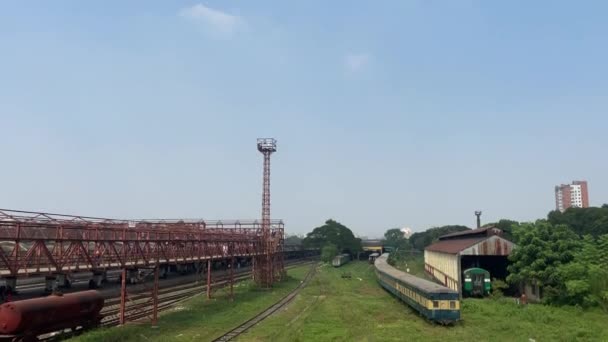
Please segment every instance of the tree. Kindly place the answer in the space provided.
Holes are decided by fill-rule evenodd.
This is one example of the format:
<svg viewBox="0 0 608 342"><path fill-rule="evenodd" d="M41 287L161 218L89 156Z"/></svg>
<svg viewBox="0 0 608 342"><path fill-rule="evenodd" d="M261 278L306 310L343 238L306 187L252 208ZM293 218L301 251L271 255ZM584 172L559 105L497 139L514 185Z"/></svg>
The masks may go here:
<svg viewBox="0 0 608 342"><path fill-rule="evenodd" d="M559 302L563 304L590 306L600 305L603 309L608 311L608 250L608 235L603 235L596 239L590 235L586 235L581 242L582 247L574 253L574 259L570 263L563 265L558 268L558 280L560 284L559 291L560 295Z"/></svg>
<svg viewBox="0 0 608 342"><path fill-rule="evenodd" d="M558 268L574 260L574 251L580 247L580 239L567 225L554 225L544 220L538 220L537 222L522 224L514 230L514 235L518 244L509 257L511 263L508 267L509 274L506 280L513 284L528 282L534 283L543 287L546 300L551 301L558 301L560 285L558 277Z"/></svg>
<svg viewBox="0 0 608 342"><path fill-rule="evenodd" d="M304 239L300 236L296 235L289 235L287 236L286 236L284 241L285 245L293 245L297 246L302 245L302 240Z"/></svg>
<svg viewBox="0 0 608 342"><path fill-rule="evenodd" d="M576 233L580 236L589 235L596 237L601 235L608 234L608 206L605 205L600 208L596 207L584 208L568 208L565 212L553 211L548 214L548 221L553 225L564 224L571 228Z"/></svg>
<svg viewBox="0 0 608 342"><path fill-rule="evenodd" d="M396 248L405 248L409 247L409 242L402 231L398 228L394 228L386 231L384 235L385 241L385 245Z"/></svg>
<svg viewBox="0 0 608 342"><path fill-rule="evenodd" d="M327 244L322 248L321 253L321 260L325 262L329 262L338 254L338 250L336 246L332 244Z"/></svg>
<svg viewBox="0 0 608 342"><path fill-rule="evenodd" d="M465 226L455 225L448 225L446 226L430 228L424 232L418 232L411 235L409 239L411 245L414 249L418 250L422 250L437 240L440 236L452 233L471 229Z"/></svg>
<svg viewBox="0 0 608 342"><path fill-rule="evenodd" d="M338 253L348 253L353 254L362 250L361 239L356 238L350 229L336 221L329 218L324 225L316 228L305 237L303 241L303 246L311 248L322 248L328 244L332 244L337 247Z"/></svg>
<svg viewBox="0 0 608 342"><path fill-rule="evenodd" d="M485 224L483 227L495 227L503 231L503 237L507 239L507 240L514 241L513 230L515 227L519 226L519 222L507 219L502 219L497 222Z"/></svg>

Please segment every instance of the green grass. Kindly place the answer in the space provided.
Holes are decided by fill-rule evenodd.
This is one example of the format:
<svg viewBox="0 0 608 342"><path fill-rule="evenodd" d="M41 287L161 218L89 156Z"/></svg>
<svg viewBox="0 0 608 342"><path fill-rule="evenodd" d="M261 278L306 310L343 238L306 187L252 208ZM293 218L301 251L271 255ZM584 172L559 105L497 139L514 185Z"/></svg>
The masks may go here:
<svg viewBox="0 0 608 342"><path fill-rule="evenodd" d="M444 327L427 322L407 306L384 290L377 283L371 265L363 262L352 262L340 268L322 266L313 280L290 305L241 336L237 341L464 341L468 340L483 341L566 341L608 341L608 315L598 310L585 311L572 307L558 308L540 305L517 306L512 300L506 298L499 301L487 299L467 299L463 302L462 321L451 327ZM341 274L351 272L352 279L342 279Z"/></svg>
<svg viewBox="0 0 608 342"><path fill-rule="evenodd" d="M409 273L413 275L427 279L432 280L431 276L430 276L425 272L424 263L424 256L422 254L407 256L402 260L397 261L397 262L394 266L399 269L405 271L409 269Z"/></svg>
<svg viewBox="0 0 608 342"><path fill-rule="evenodd" d="M277 284L272 290L258 290L249 282L242 282L235 285L235 300L230 303L228 289L218 289L212 293L212 299L208 301L204 295L198 296L179 305L161 314L158 327L152 329L149 323L140 325L129 325L122 327L98 329L69 340L74 342L131 341L208 341L216 338L254 316L276 302L299 284L311 267L308 265L293 268L288 270L288 280Z"/></svg>

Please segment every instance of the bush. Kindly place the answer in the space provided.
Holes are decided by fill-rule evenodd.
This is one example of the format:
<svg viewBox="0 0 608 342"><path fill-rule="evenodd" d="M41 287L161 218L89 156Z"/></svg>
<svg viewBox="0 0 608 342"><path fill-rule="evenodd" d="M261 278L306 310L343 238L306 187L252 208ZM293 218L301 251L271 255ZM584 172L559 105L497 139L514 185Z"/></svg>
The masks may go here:
<svg viewBox="0 0 608 342"><path fill-rule="evenodd" d="M504 297L504 290L509 288L508 284L504 281L499 279L494 278L492 281L492 289L490 295L491 298L495 299L499 299Z"/></svg>
<svg viewBox="0 0 608 342"><path fill-rule="evenodd" d="M323 247L321 251L321 260L325 262L331 262L332 259L338 254L338 250L336 246L332 244L328 244L324 246Z"/></svg>

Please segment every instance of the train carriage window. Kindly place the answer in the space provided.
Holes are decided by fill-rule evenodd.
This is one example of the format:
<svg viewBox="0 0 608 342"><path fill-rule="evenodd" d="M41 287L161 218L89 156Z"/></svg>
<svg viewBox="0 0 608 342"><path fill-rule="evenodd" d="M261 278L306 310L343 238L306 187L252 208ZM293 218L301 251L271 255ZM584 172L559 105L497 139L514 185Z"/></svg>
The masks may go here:
<svg viewBox="0 0 608 342"><path fill-rule="evenodd" d="M438 308L439 306L439 302L437 301L433 301L433 308Z"/></svg>
<svg viewBox="0 0 608 342"><path fill-rule="evenodd" d="M456 305L455 301L450 301L450 309L455 309Z"/></svg>

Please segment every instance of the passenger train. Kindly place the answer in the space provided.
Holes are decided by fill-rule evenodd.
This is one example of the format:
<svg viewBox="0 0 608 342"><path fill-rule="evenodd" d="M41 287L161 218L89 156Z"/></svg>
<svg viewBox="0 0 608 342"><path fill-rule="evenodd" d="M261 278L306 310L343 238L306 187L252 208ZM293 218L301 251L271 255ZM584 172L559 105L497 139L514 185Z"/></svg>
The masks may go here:
<svg viewBox="0 0 608 342"><path fill-rule="evenodd" d="M376 258L374 265L377 278L380 285L418 312L423 316L431 321L446 325L452 324L460 319L460 304L458 292L439 284L420 278L399 270L389 265L387 261L388 257L388 252Z"/></svg>
<svg viewBox="0 0 608 342"><path fill-rule="evenodd" d="M332 262L332 266L337 267L339 267L349 262L350 260L350 255L348 254L340 254L333 258Z"/></svg>

